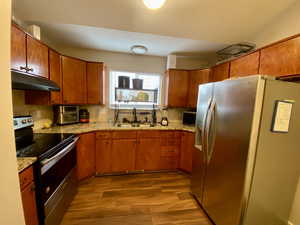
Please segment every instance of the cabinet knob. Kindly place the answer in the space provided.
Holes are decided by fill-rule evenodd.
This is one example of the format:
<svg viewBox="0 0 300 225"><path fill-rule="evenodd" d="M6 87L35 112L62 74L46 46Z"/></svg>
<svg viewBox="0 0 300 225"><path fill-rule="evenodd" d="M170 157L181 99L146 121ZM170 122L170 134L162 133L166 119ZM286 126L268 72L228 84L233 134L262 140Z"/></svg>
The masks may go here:
<svg viewBox="0 0 300 225"><path fill-rule="evenodd" d="M20 66L20 70L24 70L27 71L28 68L23 66Z"/></svg>
<svg viewBox="0 0 300 225"><path fill-rule="evenodd" d="M32 185L30 190L33 192L34 192L36 188L34 184Z"/></svg>
<svg viewBox="0 0 300 225"><path fill-rule="evenodd" d="M33 72L35 70L32 68L28 68L27 71Z"/></svg>

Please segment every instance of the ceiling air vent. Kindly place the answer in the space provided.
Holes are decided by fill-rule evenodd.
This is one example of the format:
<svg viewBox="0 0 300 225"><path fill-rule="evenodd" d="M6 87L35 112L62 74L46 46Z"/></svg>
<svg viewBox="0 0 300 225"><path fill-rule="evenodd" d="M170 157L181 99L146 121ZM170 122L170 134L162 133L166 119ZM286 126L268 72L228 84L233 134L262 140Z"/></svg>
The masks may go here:
<svg viewBox="0 0 300 225"><path fill-rule="evenodd" d="M239 43L231 45L215 53L219 56L220 61L221 60L226 60L234 58L240 56L249 52L255 49L256 45L252 43L244 42L240 43Z"/></svg>

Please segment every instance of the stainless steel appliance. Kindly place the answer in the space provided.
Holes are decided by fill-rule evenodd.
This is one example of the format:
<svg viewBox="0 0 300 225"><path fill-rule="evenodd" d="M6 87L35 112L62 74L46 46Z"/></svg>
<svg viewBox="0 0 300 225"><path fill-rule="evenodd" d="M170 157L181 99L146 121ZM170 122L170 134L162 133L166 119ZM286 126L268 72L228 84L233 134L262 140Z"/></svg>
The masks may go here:
<svg viewBox="0 0 300 225"><path fill-rule="evenodd" d="M300 84L278 81L271 77L257 75L238 79L200 85L196 123L196 149L193 158L192 192L203 208L216 225L287 225L299 177L300 167L299 161L300 155L298 142L300 131L299 117L300 113Z"/></svg>
<svg viewBox="0 0 300 225"><path fill-rule="evenodd" d="M67 106L62 105L58 106L55 106L54 109L54 122L58 125L65 125L70 124L79 123L79 106Z"/></svg>
<svg viewBox="0 0 300 225"><path fill-rule="evenodd" d="M195 125L196 117L196 111L184 111L183 114L183 124L186 125Z"/></svg>
<svg viewBox="0 0 300 225"><path fill-rule="evenodd" d="M37 161L34 166L34 170L39 220L39 225L59 225L65 211L72 200L77 190L76 165L76 143L79 139L75 135L69 134L37 134L32 132L33 121L31 116L14 117L14 124L16 141L17 153L17 157L37 157Z"/></svg>

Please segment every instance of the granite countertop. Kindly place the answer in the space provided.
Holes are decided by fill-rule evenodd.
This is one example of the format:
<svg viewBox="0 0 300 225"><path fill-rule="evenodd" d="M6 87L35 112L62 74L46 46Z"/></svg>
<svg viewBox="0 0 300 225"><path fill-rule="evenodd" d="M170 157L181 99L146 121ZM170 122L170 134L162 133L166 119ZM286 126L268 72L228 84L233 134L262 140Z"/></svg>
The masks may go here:
<svg viewBox="0 0 300 225"><path fill-rule="evenodd" d="M23 171L25 169L30 166L37 161L37 158L35 157L18 157L17 159L18 167L18 171L19 173Z"/></svg>
<svg viewBox="0 0 300 225"><path fill-rule="evenodd" d="M195 132L195 127L193 126L187 126L180 123L170 123L169 126L164 126L158 125L154 127L118 127L114 126L110 123L90 122L92 123L84 124L79 124L60 126L55 126L50 128L44 129L40 129L33 131L36 133L69 133L78 134L96 131L100 131L109 130L107 131L116 130L180 130L184 131Z"/></svg>

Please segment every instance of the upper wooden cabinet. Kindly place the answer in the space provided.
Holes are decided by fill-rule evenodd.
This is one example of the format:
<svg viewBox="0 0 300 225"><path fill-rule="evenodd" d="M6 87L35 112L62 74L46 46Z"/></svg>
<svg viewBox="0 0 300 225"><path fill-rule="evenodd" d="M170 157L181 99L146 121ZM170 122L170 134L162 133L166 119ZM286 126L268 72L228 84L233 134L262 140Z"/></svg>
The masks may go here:
<svg viewBox="0 0 300 225"><path fill-rule="evenodd" d="M12 26L11 31L11 68L17 70L24 72L26 72L26 34L18 28L14 26Z"/></svg>
<svg viewBox="0 0 300 225"><path fill-rule="evenodd" d="M62 84L63 88L63 104L86 104L87 102L87 94L86 71L86 62L82 60L76 59L71 57L63 56L62 59L62 74L63 80Z"/></svg>
<svg viewBox="0 0 300 225"><path fill-rule="evenodd" d="M25 34L24 32L14 25L12 25L11 34L11 68L22 72L26 72L30 74L40 76L49 79L48 62L48 47L39 41Z"/></svg>
<svg viewBox="0 0 300 225"><path fill-rule="evenodd" d="M50 80L54 81L61 89L59 92L34 91L26 91L25 100L26 104L37 105L50 105L61 104L62 102L62 80L61 71L60 54L50 49L49 52L49 70Z"/></svg>
<svg viewBox="0 0 300 225"><path fill-rule="evenodd" d="M225 63L217 65L212 68L212 73L210 79L210 81L215 82L221 81L229 78L229 73L230 63L228 62Z"/></svg>
<svg viewBox="0 0 300 225"><path fill-rule="evenodd" d="M104 96L105 88L105 66L103 63L89 62L87 64L87 103L90 104L104 104L105 102L105 94Z"/></svg>
<svg viewBox="0 0 300 225"><path fill-rule="evenodd" d="M187 103L188 90L189 86L189 72L185 70L179 70L171 69L166 72L165 81L165 91L166 89L165 98L165 104L170 107L186 107Z"/></svg>
<svg viewBox="0 0 300 225"><path fill-rule="evenodd" d="M198 92L198 86L201 84L208 83L209 81L210 69L205 69L203 70L193 70L188 72L190 73L189 76L190 76L189 81L188 98L187 102L187 106L190 107L195 108L197 104Z"/></svg>
<svg viewBox="0 0 300 225"><path fill-rule="evenodd" d="M35 39L27 35L27 62L28 72L35 75L41 76L48 79L49 78L48 63L48 47Z"/></svg>
<svg viewBox="0 0 300 225"><path fill-rule="evenodd" d="M255 52L245 56L232 61L231 60L230 71L230 77L239 77L243 76L254 75L259 73L259 62L260 52L258 51L256 52Z"/></svg>
<svg viewBox="0 0 300 225"><path fill-rule="evenodd" d="M300 75L300 37L296 38L292 39L269 46L271 47L263 48L261 51L260 68L259 73L261 74L279 76Z"/></svg>

